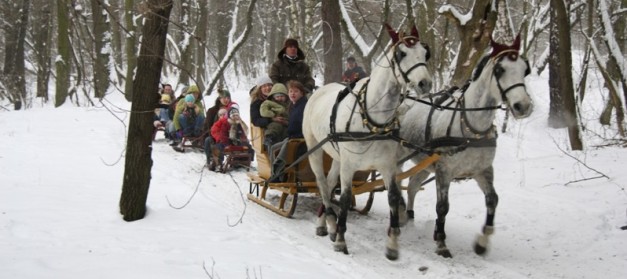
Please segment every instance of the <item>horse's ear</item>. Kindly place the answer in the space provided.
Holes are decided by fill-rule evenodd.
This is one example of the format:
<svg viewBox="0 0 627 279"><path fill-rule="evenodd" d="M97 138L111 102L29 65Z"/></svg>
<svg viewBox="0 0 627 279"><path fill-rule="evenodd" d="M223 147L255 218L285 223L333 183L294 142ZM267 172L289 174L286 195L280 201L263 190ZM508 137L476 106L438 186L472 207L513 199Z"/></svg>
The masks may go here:
<svg viewBox="0 0 627 279"><path fill-rule="evenodd" d="M385 26L392 40L392 43L395 44L399 41L399 36L398 34L389 24L385 23Z"/></svg>
<svg viewBox="0 0 627 279"><path fill-rule="evenodd" d="M416 24L414 24L411 30L411 36L415 37L418 42L419 40L419 34L417 29L415 25Z"/></svg>
<svg viewBox="0 0 627 279"><path fill-rule="evenodd" d="M521 41L520 37L520 33L518 33L517 37L516 37L512 46L512 49L516 49L518 52L520 49L520 45Z"/></svg>

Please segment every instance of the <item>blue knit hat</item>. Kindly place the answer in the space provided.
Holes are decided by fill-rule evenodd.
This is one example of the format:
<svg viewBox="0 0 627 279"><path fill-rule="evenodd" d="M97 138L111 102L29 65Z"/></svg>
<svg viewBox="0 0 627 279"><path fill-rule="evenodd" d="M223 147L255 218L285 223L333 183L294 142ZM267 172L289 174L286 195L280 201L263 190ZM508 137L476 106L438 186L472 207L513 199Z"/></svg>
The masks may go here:
<svg viewBox="0 0 627 279"><path fill-rule="evenodd" d="M185 97L185 102L193 102L191 103L195 102L195 96L194 98L193 94L187 94Z"/></svg>

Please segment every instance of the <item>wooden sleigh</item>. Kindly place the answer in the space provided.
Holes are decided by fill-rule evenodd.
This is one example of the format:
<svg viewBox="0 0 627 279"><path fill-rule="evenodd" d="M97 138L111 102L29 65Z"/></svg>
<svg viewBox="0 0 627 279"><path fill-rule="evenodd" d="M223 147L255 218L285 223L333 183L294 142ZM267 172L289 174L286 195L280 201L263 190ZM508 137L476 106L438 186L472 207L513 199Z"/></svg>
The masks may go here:
<svg viewBox="0 0 627 279"><path fill-rule="evenodd" d="M292 217L296 208L299 194L309 193L314 194L319 194L314 174L311 170L306 157L294 166L285 170L283 182L271 182L271 164L264 143L263 129L252 125L251 130L252 145L255 151L257 163L257 172L247 172L249 187L248 199L285 217ZM353 178L352 189L353 198L352 209L362 214L367 214L371 208L375 192L385 191L383 179L376 179L375 171L362 171L356 173ZM304 139L289 139L287 149L286 166L290 165L305 153L306 147ZM439 159L439 155L435 154L430 156L409 170L397 175L399 181L419 172ZM357 208L355 196L368 193L366 204L361 208ZM326 173L330 168L332 159L325 154L324 165ZM279 192L278 202L268 193Z"/></svg>

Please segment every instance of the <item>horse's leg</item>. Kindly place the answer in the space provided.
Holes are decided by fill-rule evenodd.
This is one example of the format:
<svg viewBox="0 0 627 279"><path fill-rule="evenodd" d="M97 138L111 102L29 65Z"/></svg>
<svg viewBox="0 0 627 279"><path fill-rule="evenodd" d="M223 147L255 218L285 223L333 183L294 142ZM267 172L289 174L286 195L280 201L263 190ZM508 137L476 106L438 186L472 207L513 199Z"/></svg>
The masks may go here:
<svg viewBox="0 0 627 279"><path fill-rule="evenodd" d="M321 196L326 195L323 199L328 201L325 207L324 203L319 211L318 220L317 235L323 236L328 234L332 242L335 242L337 234L337 216L335 212L331 206L331 202L334 187L336 186L339 178L339 162L334 160L332 163L331 168L327 176L327 184L326 191L320 191Z"/></svg>
<svg viewBox="0 0 627 279"><path fill-rule="evenodd" d="M320 149L311 153L308 158L311 169L314 174L316 178L316 182L322 199L322 203L321 207L319 211L319 218L324 220L325 212L330 209L330 196L327 189L327 182L323 167L323 153L322 149ZM319 221L316 230L316 235L322 236L327 235L327 229L323 221L321 226Z"/></svg>
<svg viewBox="0 0 627 279"><path fill-rule="evenodd" d="M437 254L446 258L451 258L452 256L450 252L445 243L446 236L445 229L445 224L446 216L449 210L448 193L451 179L449 177L438 172L436 175L437 198L436 209L437 217L435 225L434 236L437 246L436 252Z"/></svg>
<svg viewBox="0 0 627 279"><path fill-rule="evenodd" d="M422 183L428 176L430 172L422 171L417 174L410 177L407 192L407 215L408 219L414 219L414 202L416 194L422 189Z"/></svg>
<svg viewBox="0 0 627 279"><path fill-rule="evenodd" d="M405 214L405 204L400 188L396 182L395 172L391 170L381 171L381 174L387 187L388 195L388 200L390 211L390 225L388 231L388 239L386 245L386 257L390 260L396 260L399 256L398 238L400 235L400 225L401 213ZM405 220L406 216L404 216Z"/></svg>
<svg viewBox="0 0 627 279"><path fill-rule="evenodd" d="M339 201L339 205L340 209L337 221L337 237L334 243L334 247L335 251L344 253L348 255L348 251L345 239L345 233L347 229L346 225L348 212L352 202L352 179L355 171L345 166L349 164L343 164L337 163L340 164L340 171L341 175L339 177L341 185L341 192Z"/></svg>
<svg viewBox="0 0 627 279"><path fill-rule="evenodd" d="M474 248L475 253L482 255L487 251L488 245L489 237L494 231L494 223L495 211L498 204L498 196L495 191L493 184L493 169L491 165L479 175L474 178L483 192L485 197L486 209L487 207L486 221L483 227L481 235L478 235L475 241Z"/></svg>

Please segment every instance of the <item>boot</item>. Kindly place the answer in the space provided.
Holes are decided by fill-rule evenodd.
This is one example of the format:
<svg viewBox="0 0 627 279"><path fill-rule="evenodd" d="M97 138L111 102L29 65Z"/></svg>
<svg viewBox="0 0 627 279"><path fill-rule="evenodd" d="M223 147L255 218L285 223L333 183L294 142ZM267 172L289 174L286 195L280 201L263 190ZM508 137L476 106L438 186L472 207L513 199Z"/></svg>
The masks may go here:
<svg viewBox="0 0 627 279"><path fill-rule="evenodd" d="M266 137L265 135L264 145L268 153L270 153L272 149L272 145L274 144L274 140L272 136L271 135L267 135Z"/></svg>

